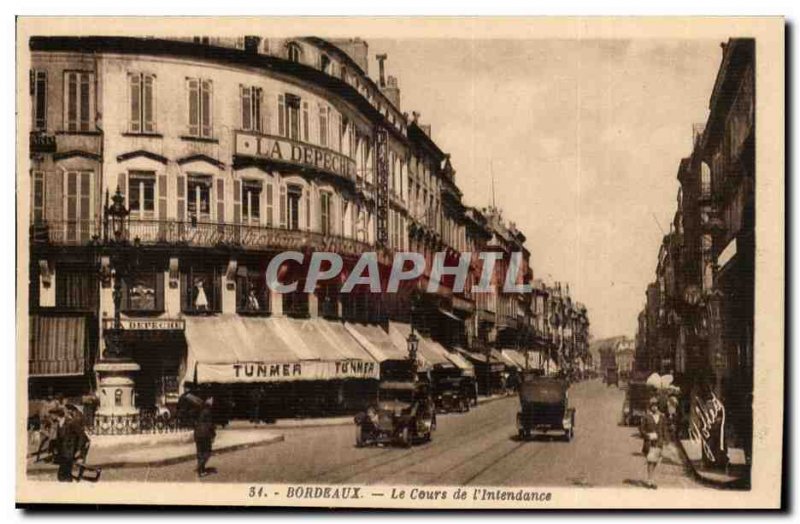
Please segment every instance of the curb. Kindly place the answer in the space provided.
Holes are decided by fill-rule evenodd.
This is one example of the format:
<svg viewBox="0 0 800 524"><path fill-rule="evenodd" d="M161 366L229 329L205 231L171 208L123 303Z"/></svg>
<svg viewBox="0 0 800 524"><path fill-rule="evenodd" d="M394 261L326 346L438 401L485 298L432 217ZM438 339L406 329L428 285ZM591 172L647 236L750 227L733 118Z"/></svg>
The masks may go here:
<svg viewBox="0 0 800 524"><path fill-rule="evenodd" d="M196 456L195 452L160 460L144 461L124 461L89 464L92 467L100 469L116 469L167 466L194 460ZM248 442L234 445L218 449L212 451L212 457L230 452L281 442L285 440L284 435L276 435L272 437L254 442ZM50 473L50 469L44 470L45 469L27 474L35 474Z"/></svg>
<svg viewBox="0 0 800 524"><path fill-rule="evenodd" d="M684 467L690 471L694 480L706 486L713 487L723 490L737 490L748 489L748 479L744 477L726 482L713 480L707 477L703 476L693 462L689 460L688 455L680 439L677 439L677 442L673 441L679 451L684 464Z"/></svg>

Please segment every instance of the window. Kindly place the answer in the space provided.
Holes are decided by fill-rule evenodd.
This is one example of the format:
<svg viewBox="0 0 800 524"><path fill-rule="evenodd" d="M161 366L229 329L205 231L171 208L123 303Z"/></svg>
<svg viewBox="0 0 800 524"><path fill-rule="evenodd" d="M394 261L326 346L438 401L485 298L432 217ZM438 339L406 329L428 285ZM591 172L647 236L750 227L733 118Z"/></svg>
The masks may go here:
<svg viewBox="0 0 800 524"><path fill-rule="evenodd" d="M329 131L328 124L328 115L329 111L327 106L320 105L319 110L319 144L324 147L328 147L328 135Z"/></svg>
<svg viewBox="0 0 800 524"><path fill-rule="evenodd" d="M302 135L305 142L309 142L309 111L308 102L303 102L302 106L303 108L303 120Z"/></svg>
<svg viewBox="0 0 800 524"><path fill-rule="evenodd" d="M194 37L193 38L193 42L199 44L205 45L209 45L210 43L210 38L208 37L196 36Z"/></svg>
<svg viewBox="0 0 800 524"><path fill-rule="evenodd" d="M327 73L331 63L330 59L326 54L322 54L320 60L320 67L322 71Z"/></svg>
<svg viewBox="0 0 800 524"><path fill-rule="evenodd" d="M293 42L287 43L287 57L289 61L299 63L301 59L302 51L301 47L297 44Z"/></svg>
<svg viewBox="0 0 800 524"><path fill-rule="evenodd" d="M287 137L296 140L300 139L300 114L301 98L288 93L284 95L278 95L278 127L279 135ZM307 122L304 127L304 136L307 141L308 127ZM305 116L307 121L307 113Z"/></svg>
<svg viewBox="0 0 800 524"><path fill-rule="evenodd" d="M262 99L262 89L257 87L244 86L240 86L240 92L242 119L241 125L243 130L261 132L263 128L262 123L261 109Z"/></svg>
<svg viewBox="0 0 800 524"><path fill-rule="evenodd" d="M340 223L340 227L339 231L341 236L346 236L346 228L345 221L346 215L348 208L348 202L343 198L339 201L341 202Z"/></svg>
<svg viewBox="0 0 800 524"><path fill-rule="evenodd" d="M274 196L273 193L273 185L271 182L267 182L265 186L266 188L266 195L265 199L266 209L266 225L269 227L273 226L273 214L274 210L273 201Z"/></svg>
<svg viewBox="0 0 800 524"><path fill-rule="evenodd" d="M65 102L65 126L67 131L81 132L90 131L93 120L94 85L93 80L94 74L86 72L71 71L64 73Z"/></svg>
<svg viewBox="0 0 800 524"><path fill-rule="evenodd" d="M71 266L59 265L56 275L56 306L61 308L80 309L93 309L97 307L99 298L98 276L95 272L89 271L83 266Z"/></svg>
<svg viewBox="0 0 800 524"><path fill-rule="evenodd" d="M187 177L187 212L189 219L192 223L203 221L207 222L211 220L211 198L212 176L191 174Z"/></svg>
<svg viewBox="0 0 800 524"><path fill-rule="evenodd" d="M182 275L181 310L186 313L208 313L219 312L221 308L221 281L222 277L218 268L214 266L189 266Z"/></svg>
<svg viewBox="0 0 800 524"><path fill-rule="evenodd" d="M242 184L242 214L243 222L247 224L258 225L260 222L260 204L262 189L262 185L260 181L254 180L244 180Z"/></svg>
<svg viewBox="0 0 800 524"><path fill-rule="evenodd" d="M189 135L196 137L207 138L211 138L213 130L212 125L212 82L209 80L197 79L188 79L189 105Z"/></svg>
<svg viewBox="0 0 800 524"><path fill-rule="evenodd" d="M66 241L82 243L88 241L93 233L92 210L91 206L92 198L92 184L93 172L70 171L65 173L64 214L66 218Z"/></svg>
<svg viewBox="0 0 800 524"><path fill-rule="evenodd" d="M122 310L130 312L159 312L164 310L164 272L155 267L151 267L144 269L140 269L131 277L123 282L123 297Z"/></svg>
<svg viewBox="0 0 800 524"><path fill-rule="evenodd" d="M150 219L155 218L155 192L156 180L154 172L134 171L130 173L128 187L128 204L131 218L136 219Z"/></svg>
<svg viewBox="0 0 800 524"><path fill-rule="evenodd" d="M44 209L45 187L44 171L34 171L32 175L32 222L35 224L39 224L45 221Z"/></svg>
<svg viewBox="0 0 800 524"><path fill-rule="evenodd" d="M264 271L259 271L254 268L240 266L237 271L237 284L236 288L237 294L237 312L241 314L250 315L266 314L270 312L269 290L266 284L266 276Z"/></svg>
<svg viewBox="0 0 800 524"><path fill-rule="evenodd" d="M33 97L33 129L37 131L42 131L46 130L47 94L47 75L46 71L37 71L35 70L31 72L31 89Z"/></svg>
<svg viewBox="0 0 800 524"><path fill-rule="evenodd" d="M333 215L332 194L326 191L320 192L320 232L325 235L333 234Z"/></svg>
<svg viewBox="0 0 800 524"><path fill-rule="evenodd" d="M300 229L299 221L300 215L300 204L303 192L302 187L295 185L289 185L287 189L287 223L289 229L298 230Z"/></svg>
<svg viewBox="0 0 800 524"><path fill-rule="evenodd" d="M154 108L155 96L155 76L150 74L138 73L131 73L129 76L129 86L130 120L129 129L131 133L154 133L156 129L155 126L155 112Z"/></svg>

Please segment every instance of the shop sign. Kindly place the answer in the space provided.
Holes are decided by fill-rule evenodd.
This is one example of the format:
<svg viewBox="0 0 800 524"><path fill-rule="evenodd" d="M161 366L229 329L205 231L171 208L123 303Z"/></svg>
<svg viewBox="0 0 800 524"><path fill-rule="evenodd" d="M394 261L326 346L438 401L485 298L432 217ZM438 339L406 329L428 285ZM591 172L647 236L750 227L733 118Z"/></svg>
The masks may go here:
<svg viewBox="0 0 800 524"><path fill-rule="evenodd" d="M726 462L727 458L724 447L725 443L724 429L725 423L725 408L723 404L712 391L707 399L696 395L692 396L692 411L690 417L690 426L689 430L690 438L701 445L703 456L710 463L722 465Z"/></svg>
<svg viewBox="0 0 800 524"><path fill-rule="evenodd" d="M242 132L237 132L235 142L236 146L235 150L237 155L242 155L308 167L327 172L351 179L355 179L356 169L355 162L347 156L332 150L276 136Z"/></svg>
<svg viewBox="0 0 800 524"><path fill-rule="evenodd" d="M185 321L182 319L164 319L136 318L120 319L121 327L124 330L153 331L183 331L185 328ZM103 329L114 329L114 319L104 319L103 324Z"/></svg>
<svg viewBox="0 0 800 524"><path fill-rule="evenodd" d="M304 380L329 380L353 378L368 379L379 379L379 367L376 362L357 360L343 360L337 361L264 362L240 362L224 364L215 364L197 363L197 380L201 383L266 382L282 382Z"/></svg>

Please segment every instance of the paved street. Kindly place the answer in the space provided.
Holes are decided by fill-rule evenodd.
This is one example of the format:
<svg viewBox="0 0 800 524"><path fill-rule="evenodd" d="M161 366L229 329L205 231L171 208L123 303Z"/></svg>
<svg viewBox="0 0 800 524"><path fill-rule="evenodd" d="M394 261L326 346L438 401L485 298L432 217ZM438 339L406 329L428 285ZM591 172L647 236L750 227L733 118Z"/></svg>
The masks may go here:
<svg viewBox="0 0 800 524"><path fill-rule="evenodd" d="M518 401L513 397L485 404L467 414L440 415L433 442L407 449L384 447L359 449L354 447L354 425L284 430L285 442L213 456L210 465L218 469L216 474L205 478L201 482L249 482L403 484L546 486L638 486L644 475L645 468L636 429L618 426L618 421L624 393L615 387L607 387L596 380L575 385L570 391L572 405L577 408L575 440L567 444L556 437L527 442L516 441L515 421ZM115 469L103 471L103 480L196 481L193 463L188 462L166 467ZM668 456L658 469L659 486L702 488L686 474L677 456Z"/></svg>

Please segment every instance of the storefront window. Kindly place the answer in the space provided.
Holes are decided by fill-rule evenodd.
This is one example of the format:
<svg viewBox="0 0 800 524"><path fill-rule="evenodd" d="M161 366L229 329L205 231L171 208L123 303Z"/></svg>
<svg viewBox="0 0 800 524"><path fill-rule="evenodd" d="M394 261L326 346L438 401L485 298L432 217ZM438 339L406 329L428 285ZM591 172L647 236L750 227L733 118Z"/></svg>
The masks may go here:
<svg viewBox="0 0 800 524"><path fill-rule="evenodd" d="M266 284L265 272L240 266L237 273L237 312L240 314L251 315L268 314L270 311L269 294L269 290Z"/></svg>
<svg viewBox="0 0 800 524"><path fill-rule="evenodd" d="M164 310L164 272L154 269L139 271L127 280L130 280L123 287L123 300L122 307L124 311L133 312L160 312Z"/></svg>
<svg viewBox="0 0 800 524"><path fill-rule="evenodd" d="M221 278L220 271L215 267L190 267L182 274L181 307L183 312L193 314L215 313L221 311Z"/></svg>
<svg viewBox="0 0 800 524"><path fill-rule="evenodd" d="M302 291L305 284L303 281L299 281L298 284L297 291L290 293L286 293L282 295L284 314L290 317L301 318L309 318L309 311L308 294Z"/></svg>

